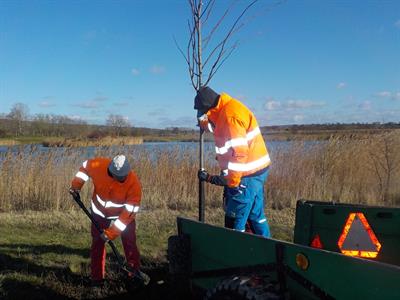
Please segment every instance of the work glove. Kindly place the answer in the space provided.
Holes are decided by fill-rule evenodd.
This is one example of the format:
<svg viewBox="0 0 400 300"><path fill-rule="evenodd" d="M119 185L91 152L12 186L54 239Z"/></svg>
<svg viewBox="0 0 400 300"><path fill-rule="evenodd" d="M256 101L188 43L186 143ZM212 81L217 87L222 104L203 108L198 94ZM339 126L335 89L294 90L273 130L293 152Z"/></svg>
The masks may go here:
<svg viewBox="0 0 400 300"><path fill-rule="evenodd" d="M211 175L206 171L204 169L200 169L198 172L198 177L201 181L205 181L215 185L222 186L226 186L226 179L222 176L215 175Z"/></svg>
<svg viewBox="0 0 400 300"><path fill-rule="evenodd" d="M215 185L222 186L226 186L227 184L226 180L223 175L217 176L219 175L215 175L211 176L211 178L210 183Z"/></svg>
<svg viewBox="0 0 400 300"><path fill-rule="evenodd" d="M206 114L205 113L203 114L197 118L198 122L197 126L198 126L204 131L208 131L208 118Z"/></svg>
<svg viewBox="0 0 400 300"><path fill-rule="evenodd" d="M214 130L215 126L211 120L209 120L206 114L204 114L199 117L198 118L198 125L203 131L208 132L214 132Z"/></svg>
<svg viewBox="0 0 400 300"><path fill-rule="evenodd" d="M69 190L69 193L75 198L79 196L80 192L80 190L76 189L75 189L71 187Z"/></svg>
<svg viewBox="0 0 400 300"><path fill-rule="evenodd" d="M104 232L104 236L103 240L107 242L107 241L111 240L110 241L116 240L115 239L122 233L118 231L114 225L113 227L113 225L115 221L114 220L110 223L109 227L104 229L103 234Z"/></svg>
<svg viewBox="0 0 400 300"><path fill-rule="evenodd" d="M211 178L211 176L208 172L203 169L199 169L198 172L198 177L200 181L203 181L210 182Z"/></svg>
<svg viewBox="0 0 400 300"><path fill-rule="evenodd" d="M100 236L102 240L106 243L110 240L107 236L105 232L102 232Z"/></svg>

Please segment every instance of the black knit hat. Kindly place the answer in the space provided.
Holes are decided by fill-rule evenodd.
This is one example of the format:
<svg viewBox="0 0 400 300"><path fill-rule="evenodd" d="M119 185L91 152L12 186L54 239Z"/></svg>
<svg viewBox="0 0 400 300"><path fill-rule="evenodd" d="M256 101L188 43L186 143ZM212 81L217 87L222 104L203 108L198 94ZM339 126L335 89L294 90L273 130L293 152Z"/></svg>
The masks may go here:
<svg viewBox="0 0 400 300"><path fill-rule="evenodd" d="M210 109L216 106L218 102L219 96L216 92L207 86L204 86L198 91L194 101L194 109L198 110L198 116L203 114L207 112Z"/></svg>

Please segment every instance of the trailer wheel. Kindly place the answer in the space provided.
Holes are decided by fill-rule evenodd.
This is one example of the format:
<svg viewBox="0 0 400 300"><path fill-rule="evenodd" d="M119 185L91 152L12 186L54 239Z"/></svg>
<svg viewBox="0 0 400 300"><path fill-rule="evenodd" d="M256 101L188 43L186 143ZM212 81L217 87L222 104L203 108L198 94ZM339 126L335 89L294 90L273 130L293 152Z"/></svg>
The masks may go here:
<svg viewBox="0 0 400 300"><path fill-rule="evenodd" d="M226 279L225 279L218 283L216 287L208 290L206 295L204 299L207 300L258 300L264 299L273 300L283 299L283 296L276 290L276 285L261 277L254 275L249 276L236 276Z"/></svg>

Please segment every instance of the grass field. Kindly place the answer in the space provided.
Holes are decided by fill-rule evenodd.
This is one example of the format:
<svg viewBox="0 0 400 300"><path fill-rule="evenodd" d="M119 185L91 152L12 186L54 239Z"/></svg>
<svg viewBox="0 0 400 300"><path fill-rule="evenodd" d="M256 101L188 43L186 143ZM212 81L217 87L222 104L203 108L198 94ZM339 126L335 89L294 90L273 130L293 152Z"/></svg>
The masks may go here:
<svg viewBox="0 0 400 300"><path fill-rule="evenodd" d="M0 213L0 299L98 299L111 298L127 299L131 296L126 291L121 283L122 278L118 272L117 265L112 253L108 253L107 270L108 287L100 292L90 288L88 278L90 273L89 258L90 240L89 221L81 211L73 210L66 213L56 212L38 212L28 211L21 213ZM167 262L166 256L167 242L168 237L176 233L175 219L178 215L196 218L195 212L182 212L160 209L153 211L147 211L138 215L137 226L138 245L141 252L143 268L152 278L152 287L140 295L136 295L134 299L157 299L168 291ZM282 211L272 211L268 213L274 237L291 241L294 218L294 209L287 209ZM222 209L214 210L207 209L206 218L210 223L222 225L223 215ZM117 244L121 254L123 252L118 239Z"/></svg>

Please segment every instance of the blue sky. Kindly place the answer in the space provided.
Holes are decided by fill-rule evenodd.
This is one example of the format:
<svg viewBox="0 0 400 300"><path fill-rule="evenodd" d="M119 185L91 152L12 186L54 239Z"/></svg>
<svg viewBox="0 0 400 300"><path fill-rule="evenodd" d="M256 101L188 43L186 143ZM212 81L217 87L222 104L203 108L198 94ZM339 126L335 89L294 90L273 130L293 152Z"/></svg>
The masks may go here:
<svg viewBox="0 0 400 300"><path fill-rule="evenodd" d="M187 0L144 1L90 1L0 0L0 114L7 114L14 103L21 102L28 106L30 114L51 113L84 119L90 123L103 124L110 113L123 115L135 126L163 128L173 126L194 127L196 123L193 107L194 91L190 82L186 64L174 42L174 37L184 49L188 38L187 20L190 16ZM289 0L274 6L274 1L260 0L247 16L246 25L233 38L241 43L213 79L210 86L218 92L226 92L239 99L252 109L261 125L355 122L400 122L400 0L370 1ZM218 16L232 1L218 0L213 12ZM233 20L227 17L219 30L226 31ZM236 15L246 1L239 1L232 15Z"/></svg>

